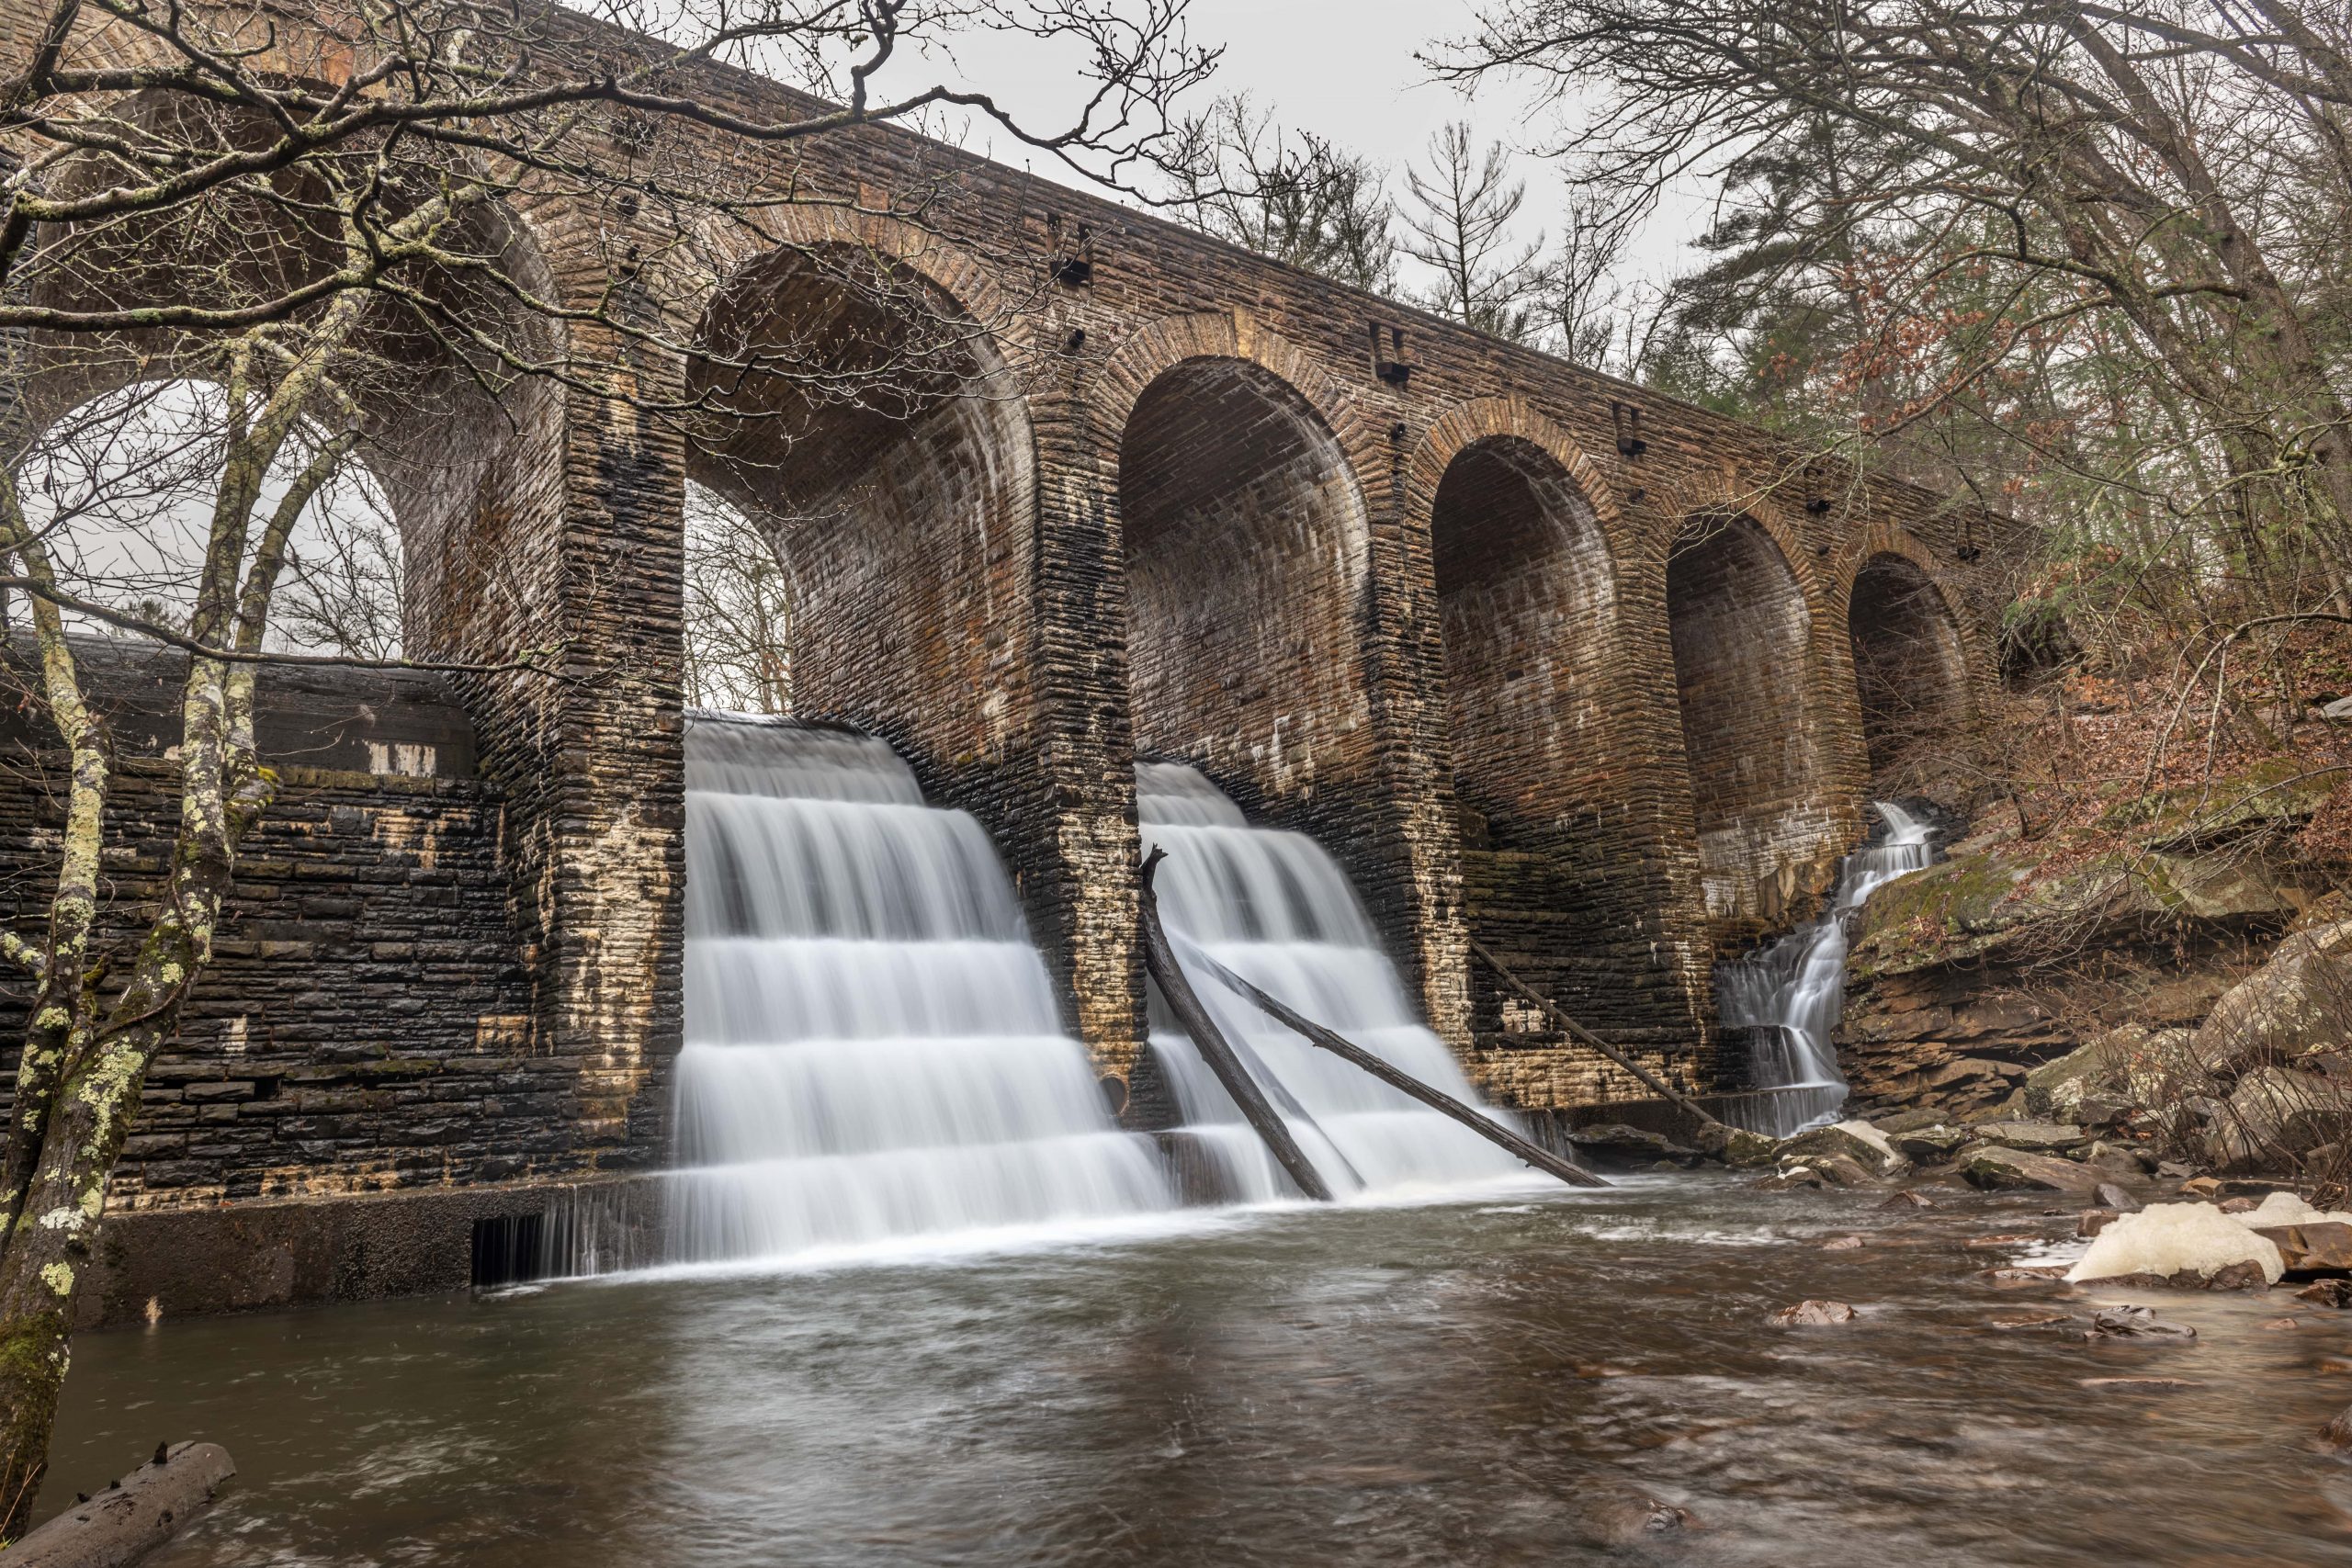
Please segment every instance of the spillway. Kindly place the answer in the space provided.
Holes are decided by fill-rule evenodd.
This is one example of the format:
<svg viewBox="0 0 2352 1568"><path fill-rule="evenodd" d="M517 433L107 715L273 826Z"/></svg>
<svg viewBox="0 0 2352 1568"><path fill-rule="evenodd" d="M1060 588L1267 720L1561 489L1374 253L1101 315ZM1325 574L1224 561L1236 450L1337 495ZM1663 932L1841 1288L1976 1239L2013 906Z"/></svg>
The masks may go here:
<svg viewBox="0 0 2352 1568"><path fill-rule="evenodd" d="M1168 852L1156 881L1161 913L1182 963L1189 950L1203 951L1278 998L1437 1089L1475 1105L1478 1099L1452 1052L1421 1022L1345 874L1319 844L1301 834L1252 826L1234 802L1190 765L1159 762L1137 767L1138 818L1145 846ZM1197 968L1186 967L1195 989L1336 1193L1380 1198L1414 1196L1478 1183L1527 1179L1526 1168L1471 1132L1306 1043ZM1295 1192L1193 1045L1154 997L1151 1042L1193 1134L1212 1152L1233 1192L1247 1201L1267 1201Z"/></svg>
<svg viewBox="0 0 2352 1568"><path fill-rule="evenodd" d="M1717 972L1719 1014L1725 1026L1754 1031L1751 1083L1768 1092L1754 1098L1754 1111L1741 1116L1755 1130L1779 1138L1832 1119L1847 1097L1848 1088L1838 1061L1833 1035L1842 1010L1849 919L1878 887L1932 863L1931 829L1892 802L1874 803L1887 829L1883 840L1845 857L1829 909L1822 917L1734 963L1723 964Z"/></svg>
<svg viewBox="0 0 2352 1568"><path fill-rule="evenodd" d="M669 1178L666 1252L688 1263L783 1258L1146 1214L1175 1204L1165 1167L1150 1139L1116 1129L1082 1046L1061 1032L1049 979L990 842L969 814L928 806L910 770L880 740L844 732L705 716L691 721L686 744L685 1038L675 1076L676 1168Z"/></svg>

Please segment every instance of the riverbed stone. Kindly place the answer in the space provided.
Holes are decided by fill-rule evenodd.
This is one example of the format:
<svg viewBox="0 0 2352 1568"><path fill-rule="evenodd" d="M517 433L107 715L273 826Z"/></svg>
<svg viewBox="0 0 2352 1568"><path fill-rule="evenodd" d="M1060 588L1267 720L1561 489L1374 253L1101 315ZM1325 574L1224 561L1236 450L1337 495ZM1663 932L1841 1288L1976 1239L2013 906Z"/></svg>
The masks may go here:
<svg viewBox="0 0 2352 1568"><path fill-rule="evenodd" d="M2318 1306L2339 1310L2352 1310L2352 1279L2324 1279L2309 1284L2296 1292L2297 1299Z"/></svg>
<svg viewBox="0 0 2352 1568"><path fill-rule="evenodd" d="M1890 1143L1896 1151L1917 1163L1932 1163L1950 1158L1958 1149L1973 1140L1973 1134L1970 1129L1939 1122L1890 1135Z"/></svg>
<svg viewBox="0 0 2352 1568"><path fill-rule="evenodd" d="M2072 1124L2024 1122L1994 1122L1975 1124L1973 1130L1978 1139L2011 1148L2043 1154L2061 1154L2087 1145L2091 1139L2082 1127Z"/></svg>
<svg viewBox="0 0 2352 1568"><path fill-rule="evenodd" d="M1998 1145L1979 1143L1962 1149L1957 1161L1960 1175L1973 1186L1987 1190L2050 1190L2088 1196L2098 1186L2098 1174L2071 1160Z"/></svg>
<svg viewBox="0 0 2352 1568"><path fill-rule="evenodd" d="M1781 1143L1779 1153L1783 1160L1821 1156L1840 1157L1853 1162L1871 1176L1889 1179L1909 1170L1912 1162L1894 1147L1886 1134L1866 1121L1851 1120L1812 1130Z"/></svg>
<svg viewBox="0 0 2352 1568"><path fill-rule="evenodd" d="M2102 1181L2095 1188L2094 1198L2100 1207L2120 1213L2134 1212L2143 1206L2127 1190L2112 1182Z"/></svg>
<svg viewBox="0 0 2352 1568"><path fill-rule="evenodd" d="M1772 1313L1769 1320L1775 1326L1790 1327L1838 1325L1852 1322L1858 1315L1851 1304L1833 1300L1809 1299Z"/></svg>
<svg viewBox="0 0 2352 1568"><path fill-rule="evenodd" d="M2352 1452L2352 1407L2348 1407L2326 1423L2320 1430L2320 1438L2327 1448L2338 1453Z"/></svg>
<svg viewBox="0 0 2352 1568"><path fill-rule="evenodd" d="M1566 1137L1578 1153L1599 1158L1642 1166L1665 1160L1679 1168L1696 1164L1701 1157L1700 1153L1659 1134L1621 1123L1607 1123L1569 1130Z"/></svg>
<svg viewBox="0 0 2352 1568"><path fill-rule="evenodd" d="M2255 1234L2269 1239L2278 1246L2288 1272L2352 1271L2352 1224L2335 1222L2255 1228Z"/></svg>

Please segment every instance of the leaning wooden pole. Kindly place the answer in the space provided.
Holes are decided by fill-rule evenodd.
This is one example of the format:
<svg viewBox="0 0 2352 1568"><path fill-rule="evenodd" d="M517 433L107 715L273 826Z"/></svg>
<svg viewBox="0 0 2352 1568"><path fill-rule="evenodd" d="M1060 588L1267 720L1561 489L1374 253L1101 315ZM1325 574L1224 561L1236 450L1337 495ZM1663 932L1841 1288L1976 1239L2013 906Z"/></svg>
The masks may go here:
<svg viewBox="0 0 2352 1568"><path fill-rule="evenodd" d="M1521 981L1501 961L1475 936L1468 937L1469 946L1510 988L1535 1006L1565 1032L1596 1050L1665 1099L1679 1107L1704 1125L1725 1126L1686 1094L1680 1092L1565 1013L1555 1004Z"/></svg>
<svg viewBox="0 0 2352 1568"><path fill-rule="evenodd" d="M1576 1187L1608 1187L1611 1183L1545 1150L1475 1109L1401 1071L1390 1063L1301 1014L1204 953L1200 960L1216 978L1312 1043L1343 1058L1380 1080L1479 1133L1525 1163Z"/></svg>
<svg viewBox="0 0 2352 1568"><path fill-rule="evenodd" d="M1159 919L1154 889L1155 869L1166 853L1156 846L1142 864L1140 881L1140 922L1148 971L1218 1080L1279 1163L1305 1195L1317 1201L1332 1201L1331 1191L1192 989L1172 951Z"/></svg>

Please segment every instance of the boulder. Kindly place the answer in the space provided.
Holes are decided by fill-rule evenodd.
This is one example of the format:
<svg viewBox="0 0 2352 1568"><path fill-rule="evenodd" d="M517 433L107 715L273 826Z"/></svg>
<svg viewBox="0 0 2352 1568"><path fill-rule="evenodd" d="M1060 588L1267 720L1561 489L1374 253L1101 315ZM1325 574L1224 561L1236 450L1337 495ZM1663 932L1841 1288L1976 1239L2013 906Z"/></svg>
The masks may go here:
<svg viewBox="0 0 2352 1568"><path fill-rule="evenodd" d="M1851 1120L1812 1130L1782 1143L1779 1152L1784 1164L1793 1157L1812 1163L1814 1156L1834 1156L1852 1161L1871 1175L1881 1178L1897 1177L1909 1169L1911 1162L1893 1146L1886 1134L1866 1121Z"/></svg>
<svg viewBox="0 0 2352 1568"><path fill-rule="evenodd" d="M2253 1234L2270 1239L2278 1248L2287 1272L2352 1271L2352 1224L2332 1223L2253 1227Z"/></svg>
<svg viewBox="0 0 2352 1568"><path fill-rule="evenodd" d="M2144 1043L2151 1032L2142 1025L2131 1025L2107 1032L2075 1050L2029 1072L2023 1089L2030 1112L2041 1117L2073 1118L2076 1113L2086 1092L2121 1093L2126 1082L2124 1065L2132 1049Z"/></svg>
<svg viewBox="0 0 2352 1568"><path fill-rule="evenodd" d="M2152 1174L2153 1157L2133 1146L2098 1140L2073 1156L2094 1168L2128 1179L2138 1179Z"/></svg>
<svg viewBox="0 0 2352 1568"><path fill-rule="evenodd" d="M1774 1312L1768 1320L1772 1325L1784 1327L1836 1325L1852 1322L1857 1316L1855 1309L1848 1303L1826 1300L1810 1299Z"/></svg>
<svg viewBox="0 0 2352 1568"><path fill-rule="evenodd" d="M1973 1131L1980 1140L2011 1148L2043 1154L2061 1154L2087 1145L2091 1138L2079 1125L2022 1122L1994 1122L1976 1124Z"/></svg>
<svg viewBox="0 0 2352 1568"><path fill-rule="evenodd" d="M1930 1209L1937 1206L1932 1200L1913 1190L1905 1189L1896 1191L1877 1206L1883 1210L1905 1210Z"/></svg>
<svg viewBox="0 0 2352 1568"><path fill-rule="evenodd" d="M2297 1299L2315 1305L2340 1310L2352 1310L2352 1279L2326 1279L2315 1281L2296 1292Z"/></svg>
<svg viewBox="0 0 2352 1568"><path fill-rule="evenodd" d="M2095 1200L2101 1207L2120 1213L2137 1212L2143 1205L2129 1192L2112 1182L2100 1182L2094 1192Z"/></svg>
<svg viewBox="0 0 2352 1568"><path fill-rule="evenodd" d="M1781 1178L1792 1184L1803 1184L1805 1177L1811 1176L1813 1185L1852 1188L1872 1185L1877 1179L1856 1160L1846 1156L1831 1154L1816 1154L1805 1157L1786 1159L1781 1168Z"/></svg>
<svg viewBox="0 0 2352 1568"><path fill-rule="evenodd" d="M1698 1163L1701 1154L1659 1134L1616 1122L1570 1129L1565 1135L1577 1152L1589 1156L1628 1164L1647 1165L1665 1159L1679 1167Z"/></svg>
<svg viewBox="0 0 2352 1568"><path fill-rule="evenodd" d="M1710 1130L1712 1135L1702 1140L1701 1145L1709 1155L1734 1168L1757 1168L1770 1165L1778 1158L1779 1145L1777 1141L1766 1135L1739 1128L1724 1127L1719 1130Z"/></svg>
<svg viewBox="0 0 2352 1568"><path fill-rule="evenodd" d="M2070 1160L1993 1144L1973 1144L1961 1150L1957 1163L1961 1176L1972 1185L1984 1190L2048 1190L2088 1197L2098 1185L2097 1173Z"/></svg>
<svg viewBox="0 0 2352 1568"><path fill-rule="evenodd" d="M2289 1062L2317 1050L2333 1050L2352 1035L2352 920L2335 920L2293 934L2281 942L2263 967L2221 997L2193 1037L2191 1050L2196 1065L2207 1073L2231 1077L2262 1066Z"/></svg>
<svg viewBox="0 0 2352 1568"><path fill-rule="evenodd" d="M1967 1128L1937 1123L1891 1134L1889 1140L1895 1151L1916 1162L1933 1163L1947 1159L1973 1137Z"/></svg>
<svg viewBox="0 0 2352 1568"><path fill-rule="evenodd" d="M2207 1125L2204 1134L2208 1156L2218 1170L2240 1172L2294 1168L2303 1156L2352 1132L2352 1092L2321 1075L2277 1066L2258 1066L2242 1075L2221 1113Z"/></svg>

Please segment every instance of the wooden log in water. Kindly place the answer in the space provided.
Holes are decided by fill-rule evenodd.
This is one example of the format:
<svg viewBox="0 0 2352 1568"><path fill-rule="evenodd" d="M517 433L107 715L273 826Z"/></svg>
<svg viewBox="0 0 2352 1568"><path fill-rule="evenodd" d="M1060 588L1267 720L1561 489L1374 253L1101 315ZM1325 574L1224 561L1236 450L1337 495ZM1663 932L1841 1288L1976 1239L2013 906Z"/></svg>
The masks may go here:
<svg viewBox="0 0 2352 1568"><path fill-rule="evenodd" d="M205 1510L236 1471L226 1450L216 1444L183 1442L161 1446L154 1459L77 1502L6 1550L5 1562L12 1568L123 1568L155 1551Z"/></svg>
<svg viewBox="0 0 2352 1568"><path fill-rule="evenodd" d="M1403 1072L1390 1063L1299 1013L1206 954L1200 959L1216 978L1312 1043L1337 1055L1417 1100L1464 1124L1529 1165L1576 1187L1607 1187L1611 1184L1539 1146L1476 1110Z"/></svg>
<svg viewBox="0 0 2352 1568"><path fill-rule="evenodd" d="M1535 1006L1565 1032L1596 1050L1653 1090L1697 1120L1702 1127L1725 1125L1687 1095L1676 1089L1564 1012L1554 1002L1527 986L1475 936L1469 936L1468 945L1509 987Z"/></svg>
<svg viewBox="0 0 2352 1568"><path fill-rule="evenodd" d="M1148 970L1216 1077L1301 1192L1317 1201L1332 1201L1331 1191L1192 989L1172 951L1159 919L1154 889L1155 868L1166 854L1156 846L1142 864L1140 881L1140 921Z"/></svg>

